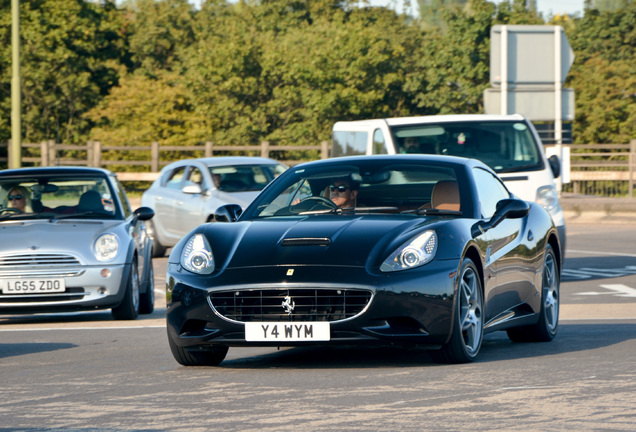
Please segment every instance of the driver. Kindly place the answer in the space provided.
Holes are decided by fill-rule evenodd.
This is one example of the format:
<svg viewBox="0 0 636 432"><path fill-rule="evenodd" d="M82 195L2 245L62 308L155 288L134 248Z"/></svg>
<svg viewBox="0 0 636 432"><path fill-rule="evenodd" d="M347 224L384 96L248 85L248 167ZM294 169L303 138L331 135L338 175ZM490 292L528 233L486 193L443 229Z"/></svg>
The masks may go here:
<svg viewBox="0 0 636 432"><path fill-rule="evenodd" d="M26 188L21 186L16 186L11 188L6 198L6 207L10 208L14 208L18 210L23 213L30 212L30 199L29 194Z"/></svg>
<svg viewBox="0 0 636 432"><path fill-rule="evenodd" d="M356 200L358 193L358 183L352 181L348 178L341 178L333 181L329 188L330 198L339 208L354 207L356 206Z"/></svg>

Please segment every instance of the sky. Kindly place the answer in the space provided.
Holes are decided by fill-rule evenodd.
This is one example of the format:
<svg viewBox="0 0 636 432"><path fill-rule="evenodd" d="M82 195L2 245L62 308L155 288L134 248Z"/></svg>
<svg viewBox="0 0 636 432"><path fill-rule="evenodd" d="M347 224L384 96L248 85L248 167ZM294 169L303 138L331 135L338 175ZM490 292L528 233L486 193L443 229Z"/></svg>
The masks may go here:
<svg viewBox="0 0 636 432"><path fill-rule="evenodd" d="M545 19L551 15L563 14L564 12L572 15L578 12L581 17L583 14L583 10L584 0L536 0L537 7L538 11L542 13ZM399 12L404 12L404 0L369 0L371 5L392 7ZM417 0L411 0L411 8L417 11ZM190 0L190 2L196 5L200 4L202 0ZM491 0L498 4L501 0Z"/></svg>
<svg viewBox="0 0 636 432"><path fill-rule="evenodd" d="M579 13L582 17L584 0L536 0L538 11L542 13L544 17L563 13L572 14ZM397 11L402 12L404 1L402 0L370 0L370 4L378 6L386 6L395 8ZM417 0L411 0L411 7L417 9ZM498 4L500 0L491 0Z"/></svg>

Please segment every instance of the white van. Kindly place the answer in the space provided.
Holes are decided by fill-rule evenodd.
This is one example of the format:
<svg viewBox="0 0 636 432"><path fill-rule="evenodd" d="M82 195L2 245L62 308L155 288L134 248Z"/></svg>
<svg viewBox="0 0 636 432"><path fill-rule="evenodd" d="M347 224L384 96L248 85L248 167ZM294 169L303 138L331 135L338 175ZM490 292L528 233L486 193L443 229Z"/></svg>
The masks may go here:
<svg viewBox="0 0 636 432"><path fill-rule="evenodd" d="M505 183L511 192L522 199L540 203L551 215L558 229L562 247L565 251L565 222L554 181L560 174L561 166L557 156L546 158L541 140L534 126L522 114L508 115L441 115L337 122L333 127L331 156L414 153L441 154L479 159L491 167Z"/></svg>

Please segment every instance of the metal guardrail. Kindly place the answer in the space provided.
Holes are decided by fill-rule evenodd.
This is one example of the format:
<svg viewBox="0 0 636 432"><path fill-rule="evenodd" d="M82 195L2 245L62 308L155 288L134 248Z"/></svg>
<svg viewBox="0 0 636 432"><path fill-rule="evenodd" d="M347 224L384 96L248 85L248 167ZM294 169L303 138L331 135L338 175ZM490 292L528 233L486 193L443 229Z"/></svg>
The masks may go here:
<svg viewBox="0 0 636 432"><path fill-rule="evenodd" d="M216 146L211 141L198 146L164 146L155 141L147 146L107 146L98 141L90 141L85 144L72 145L45 141L41 143L22 143L22 161L25 166L44 166L67 165L105 167L117 172L121 181L154 181L162 167L174 161L186 158L206 157L233 154L269 157L293 165L309 160L329 158L329 142L324 141L318 145L295 146L289 145L272 145L265 141L257 145ZM570 149L570 183L563 186L565 191L580 194L633 198L636 179L636 138L627 144L563 144ZM0 168L6 168L11 147L6 143L0 143L0 156L3 148L7 150L7 157L0 157Z"/></svg>

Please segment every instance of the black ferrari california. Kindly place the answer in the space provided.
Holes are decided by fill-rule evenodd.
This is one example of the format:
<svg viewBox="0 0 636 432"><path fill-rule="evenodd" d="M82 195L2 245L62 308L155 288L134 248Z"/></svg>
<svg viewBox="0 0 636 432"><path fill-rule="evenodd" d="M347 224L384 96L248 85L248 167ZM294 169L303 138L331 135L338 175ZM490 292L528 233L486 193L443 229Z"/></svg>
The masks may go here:
<svg viewBox="0 0 636 432"><path fill-rule="evenodd" d="M559 286L563 255L556 229L549 214L541 206L515 198L490 168L477 160L443 156L419 155L392 155L327 159L294 166L271 182L242 214L239 205L227 205L217 209L214 222L198 226L177 244L170 255L167 274L167 327L169 344L176 361L183 365L219 365L224 359L230 346L294 346L318 344L419 346L432 349L440 361L457 363L473 361L478 355L485 333L505 330L513 341L550 341L557 335L559 312Z"/></svg>

